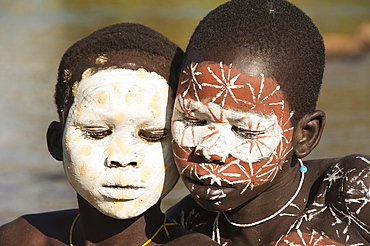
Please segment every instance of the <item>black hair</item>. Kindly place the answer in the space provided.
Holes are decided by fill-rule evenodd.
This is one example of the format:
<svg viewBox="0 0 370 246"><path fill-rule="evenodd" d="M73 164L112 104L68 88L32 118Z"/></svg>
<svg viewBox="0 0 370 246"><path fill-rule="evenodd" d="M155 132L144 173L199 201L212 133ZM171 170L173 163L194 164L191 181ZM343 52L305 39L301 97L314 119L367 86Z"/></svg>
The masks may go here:
<svg viewBox="0 0 370 246"><path fill-rule="evenodd" d="M225 64L231 63L239 70L253 75L254 70L247 70L257 66L259 71L263 72L265 76L276 79L280 85L284 95L288 101L291 108L295 113L292 120L293 124L307 113L315 110L321 86L325 64L325 50L322 37L318 29L309 17L297 7L285 0L232 0L218 7L209 13L199 24L194 32L186 49L183 68L193 62L198 63L205 61L223 62Z"/></svg>
<svg viewBox="0 0 370 246"><path fill-rule="evenodd" d="M113 67L117 68L121 67L126 68L137 69L143 66L150 72L156 72L167 80L173 91L176 92L179 68L183 57L183 51L175 44L161 34L150 28L139 24L129 23L119 23L98 30L73 44L64 54L59 65L57 83L54 97L61 123L65 121L69 109L73 102L74 98L73 92L75 87L81 80L85 71L94 73L100 70Z"/></svg>

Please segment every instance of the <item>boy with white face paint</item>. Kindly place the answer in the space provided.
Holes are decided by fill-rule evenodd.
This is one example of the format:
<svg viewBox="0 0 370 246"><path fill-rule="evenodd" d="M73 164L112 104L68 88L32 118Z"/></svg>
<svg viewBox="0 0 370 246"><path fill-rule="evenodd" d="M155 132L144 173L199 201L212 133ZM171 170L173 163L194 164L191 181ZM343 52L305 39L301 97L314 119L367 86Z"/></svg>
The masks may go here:
<svg viewBox="0 0 370 246"><path fill-rule="evenodd" d="M170 245L189 245L189 242L204 245L215 244L210 239L201 234L188 231L166 217L160 210L160 201L173 187L177 181L178 175L172 156L170 138L170 118L173 107L173 98L176 87L179 66L183 53L177 46L160 34L140 24L122 23L102 28L77 42L66 51L60 64L55 96L60 122L52 122L49 127L47 137L49 151L55 159L62 161L67 178L77 193L79 209L75 209L23 216L1 227L0 232L0 245Z"/></svg>
<svg viewBox="0 0 370 246"><path fill-rule="evenodd" d="M325 51L322 37L311 19L295 6L284 0L232 0L211 11L199 24L192 36L186 50L175 101L172 124L174 158L182 179L190 194L166 212L187 229L203 233L222 245L232 246L247 245L259 246L272 245L370 245L370 155L350 155L344 157L302 161L318 145L325 123L325 112L315 109L322 81L325 63Z"/></svg>

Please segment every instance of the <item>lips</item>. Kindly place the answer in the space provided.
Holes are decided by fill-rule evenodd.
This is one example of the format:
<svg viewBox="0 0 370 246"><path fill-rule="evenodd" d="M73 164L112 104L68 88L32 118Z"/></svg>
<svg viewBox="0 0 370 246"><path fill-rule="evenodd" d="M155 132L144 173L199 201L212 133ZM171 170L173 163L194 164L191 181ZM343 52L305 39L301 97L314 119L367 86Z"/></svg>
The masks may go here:
<svg viewBox="0 0 370 246"><path fill-rule="evenodd" d="M131 186L109 185L105 185L99 188L99 193L104 197L110 199L117 200L121 200L125 201L132 200L139 198L145 191L145 187Z"/></svg>
<svg viewBox="0 0 370 246"><path fill-rule="evenodd" d="M185 178L185 183L190 191L198 198L210 201L218 201L228 196L228 194L234 190L233 186L232 186L228 184L223 181L218 182L219 184L212 182L210 178L200 179L202 180L196 180L189 178ZM199 177L198 174L197 177Z"/></svg>

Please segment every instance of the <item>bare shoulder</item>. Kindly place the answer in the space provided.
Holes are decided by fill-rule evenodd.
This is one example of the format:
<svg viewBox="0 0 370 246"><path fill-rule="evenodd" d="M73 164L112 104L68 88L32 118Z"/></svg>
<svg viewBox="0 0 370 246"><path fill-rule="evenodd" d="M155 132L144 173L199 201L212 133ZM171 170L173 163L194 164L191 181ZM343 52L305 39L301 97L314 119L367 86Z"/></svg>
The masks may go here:
<svg viewBox="0 0 370 246"><path fill-rule="evenodd" d="M190 195L185 197L172 207L167 210L166 214L171 218L178 222L181 225L188 230L201 233L207 235L211 232L212 224L216 215L216 213L205 210L198 206Z"/></svg>
<svg viewBox="0 0 370 246"><path fill-rule="evenodd" d="M68 245L69 226L73 220L73 215L77 215L77 210L65 210L59 211L45 213L24 215L0 227L0 245L14 246L31 245Z"/></svg>
<svg viewBox="0 0 370 246"><path fill-rule="evenodd" d="M0 245L7 245L11 246L20 245L26 245L26 242L30 242L31 240L32 235L38 235L37 234L35 229L24 217L20 217L0 227ZM42 239L39 237L35 236L34 240L35 244L42 244Z"/></svg>
<svg viewBox="0 0 370 246"><path fill-rule="evenodd" d="M370 155L359 155L355 154L346 156L338 160L338 162L329 169L324 180L328 183L327 196L327 201L332 204L333 211L340 217L348 219L348 223L356 227L358 232L368 241L370 241Z"/></svg>

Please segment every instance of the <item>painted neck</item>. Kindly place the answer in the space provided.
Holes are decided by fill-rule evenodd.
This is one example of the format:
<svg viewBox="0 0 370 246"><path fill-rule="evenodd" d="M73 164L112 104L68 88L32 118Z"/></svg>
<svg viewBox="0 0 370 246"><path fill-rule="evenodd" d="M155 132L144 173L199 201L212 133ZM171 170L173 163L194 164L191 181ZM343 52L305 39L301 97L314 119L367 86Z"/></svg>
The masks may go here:
<svg viewBox="0 0 370 246"><path fill-rule="evenodd" d="M261 241L265 237L259 237L257 232L269 231L274 232L269 235L267 242L276 240L279 236L284 235L297 218L302 212L306 206L308 201L308 195L309 189L304 189L307 185L304 178L305 174L299 171L300 164L284 172L284 175L278 175L273 182L266 184L256 188L266 189L260 195L244 205L238 208L219 214L219 230L221 238L234 238L236 235L222 235L223 232L232 232L239 235L236 237L242 237L246 240L251 240L259 245ZM217 237L217 230L214 230L215 238ZM226 229L230 226L230 230ZM273 230L270 228L276 228Z"/></svg>

